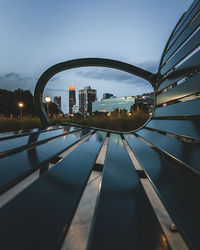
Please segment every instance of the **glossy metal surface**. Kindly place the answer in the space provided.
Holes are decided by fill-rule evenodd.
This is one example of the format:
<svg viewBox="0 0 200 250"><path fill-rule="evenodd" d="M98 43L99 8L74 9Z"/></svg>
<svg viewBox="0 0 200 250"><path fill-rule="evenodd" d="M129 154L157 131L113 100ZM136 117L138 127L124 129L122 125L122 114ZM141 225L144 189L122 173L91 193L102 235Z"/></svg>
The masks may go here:
<svg viewBox="0 0 200 250"><path fill-rule="evenodd" d="M185 142L171 137L160 134L161 133L151 131L146 129L142 129L135 134L137 134L145 139L162 150L166 152L171 156L176 159L186 164L188 168L194 171L199 174L200 174L200 166L199 162L200 150L200 144L197 144Z"/></svg>
<svg viewBox="0 0 200 250"><path fill-rule="evenodd" d="M183 116L200 115L200 108L199 110L200 102L200 98L192 100L189 101L181 102L174 104L169 105L165 107L156 108L156 109L153 115L155 117L167 117L174 116L172 117Z"/></svg>
<svg viewBox="0 0 200 250"><path fill-rule="evenodd" d="M52 130L39 133L40 132L33 133L28 136L19 137L11 139L1 141L0 144L0 157L3 152L7 152L11 150L16 149L20 147L27 146L35 142L40 142L47 139L51 139L53 137L58 136L71 131L75 128L72 127L64 127L66 128L56 130ZM37 140L33 141L32 142L31 138L37 138Z"/></svg>
<svg viewBox="0 0 200 250"><path fill-rule="evenodd" d="M0 140L2 140L12 137L10 138L15 137L21 136L28 135L31 133L34 133L39 131L39 129L37 128L33 129L27 130L16 131L10 132L4 132L0 133Z"/></svg>
<svg viewBox="0 0 200 250"><path fill-rule="evenodd" d="M169 77L160 84L158 88L158 91L165 88L166 87L172 84L178 80L183 77L189 72L193 71L193 69L198 69L200 66L200 51L198 51L185 62L178 67L177 68L173 73L169 75Z"/></svg>
<svg viewBox="0 0 200 250"><path fill-rule="evenodd" d="M166 92L161 94L157 96L156 105L158 105L174 100L185 97L186 96L194 94L198 92L200 92L200 83L199 85L200 79L200 74L199 74L197 75L196 75L192 78L184 82L177 86L167 90Z"/></svg>
<svg viewBox="0 0 200 250"><path fill-rule="evenodd" d="M180 35L183 31L188 25L192 20L196 14L199 10L200 9L200 5L199 0L195 1L194 1L186 13L181 23L180 22L180 27L172 38L170 42L169 43L169 47L168 45L169 49L175 41ZM197 3L194 3L195 2Z"/></svg>
<svg viewBox="0 0 200 250"><path fill-rule="evenodd" d="M199 14L189 26L186 26L185 30L183 32L175 42L171 48L170 48L166 54L163 59L163 63L164 62L180 47L188 38L195 30L199 25L200 21L200 16ZM199 4L199 8L197 9L195 9L195 15L200 9L200 2Z"/></svg>
<svg viewBox="0 0 200 250"><path fill-rule="evenodd" d="M79 59L76 59L63 62L56 64L49 68L42 74L37 83L35 88L34 95L34 101L35 109L43 125L48 125L50 124L50 120L49 120L42 102L43 92L46 85L49 80L56 74L63 71L71 69L80 67L95 66L113 68L115 69L124 71L133 75L135 75L144 79L154 86L155 83L157 78L156 75L148 71L142 69L133 65L128 64L120 61L102 58L83 58Z"/></svg>
<svg viewBox="0 0 200 250"><path fill-rule="evenodd" d="M51 169L15 198L1 209L0 216L0 236L1 248L5 250L9 250L13 249L18 250L53 250L58 249L67 230L70 224L71 220L88 179L99 150L106 135L104 132L98 132L69 154L66 158Z"/></svg>
<svg viewBox="0 0 200 250"><path fill-rule="evenodd" d="M172 68L177 64L185 57L197 47L200 43L200 30L193 36L192 36L190 40L182 47L178 51L172 58L170 58L166 65L163 66L161 70L161 74L165 74L166 72Z"/></svg>
<svg viewBox="0 0 200 250"><path fill-rule="evenodd" d="M191 177L187 175L179 168L172 162L166 159L165 156L158 153L148 146L143 142L133 135L124 135L137 158L145 170L148 176L151 180L154 186L160 197L163 201L167 209L177 226L179 231L181 232L184 238L189 245L190 249L199 250L200 243L199 232L200 218L199 214L200 208L200 202L199 198L200 188L200 182Z"/></svg>
<svg viewBox="0 0 200 250"><path fill-rule="evenodd" d="M146 127L157 129L162 131L171 133L182 136L191 138L197 140L195 139L200 140L200 120L158 120L151 120L147 125Z"/></svg>
<svg viewBox="0 0 200 250"><path fill-rule="evenodd" d="M73 216L106 133L98 132L78 147L64 159L3 207L0 214L0 245L2 249L7 250L15 249L20 250L47 250L59 249L63 238L68 229ZM92 250L167 249L169 247L135 171L119 135L111 134L97 205L88 248ZM199 250L200 242L199 235L200 215L199 217L200 203L199 198L200 188L199 175L200 171L199 162L200 148L199 144L185 142L145 129L136 132L157 147L157 152L132 134L125 136L134 153L143 167L178 228L191 249ZM89 133L89 129L78 132L54 139L46 143L7 157L0 160L0 191L3 192L40 167L46 162L66 149L84 135ZM44 124L48 124L49 120L42 105L42 95L45 85L52 76L67 69L85 66L98 66L109 67L125 71L148 80L154 87L157 75L128 64L108 59L86 58L64 62L51 67L40 77L35 93L35 105L40 118ZM167 117L169 120L152 120L147 126L173 133L199 139L199 120L171 120L170 117L174 118L193 115L200 115L200 99L165 106L155 110L154 116L161 117ZM179 47L198 24L199 17L188 26L194 15L199 11L200 1L194 1L190 8L177 25L170 38L163 53L160 65ZM200 67L200 50L165 78L158 88L158 91L173 83ZM177 64L199 44L200 38L199 30L169 61L160 71L164 73ZM193 79L186 82L190 85L183 84L167 92L159 97L165 98L158 103L173 99L180 95L185 95L198 91L199 76L193 84ZM47 137L35 133L30 135L28 142L25 136L21 141L12 139L16 146L32 143ZM190 169L190 173L196 173L196 175L189 175L185 168ZM7 136L0 134L0 140ZM7 145L7 150L11 149L12 145Z"/></svg>
<svg viewBox="0 0 200 250"><path fill-rule="evenodd" d="M63 151L76 142L82 137L91 131L87 129L83 129L83 130L67 135L59 137L50 141L46 143L21 152L5 158L0 159L0 193L1 193L37 169L43 164Z"/></svg>
<svg viewBox="0 0 200 250"><path fill-rule="evenodd" d="M106 250L139 249L143 250L156 249L168 249L167 242L162 240L165 239L158 222L140 182L127 152L119 135L115 134L111 134L103 172L103 177L95 213L88 249L94 250Z"/></svg>

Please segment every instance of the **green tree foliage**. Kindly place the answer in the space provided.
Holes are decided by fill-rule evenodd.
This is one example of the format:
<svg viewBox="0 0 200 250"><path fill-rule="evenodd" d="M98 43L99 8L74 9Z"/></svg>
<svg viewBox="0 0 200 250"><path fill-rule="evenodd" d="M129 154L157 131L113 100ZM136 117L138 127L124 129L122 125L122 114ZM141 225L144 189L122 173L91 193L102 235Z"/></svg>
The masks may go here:
<svg viewBox="0 0 200 250"><path fill-rule="evenodd" d="M17 117L19 114L19 108L18 103L21 102L24 104L23 109L23 115L28 116L35 116L35 111L33 103L33 96L29 90L25 90L19 89L14 91L14 92L6 90L0 89L0 114L5 116L9 116L11 115L15 117Z"/></svg>
<svg viewBox="0 0 200 250"><path fill-rule="evenodd" d="M33 102L33 96L29 90L26 90L18 89L14 91L10 91L2 89L0 89L0 115L7 116L5 117L10 117L11 115L14 117L18 117L20 113L20 110L18 105L21 101L24 104L22 114L23 112L23 116L35 116L36 114ZM57 105L55 103L51 102L49 105L49 112L52 117L53 115L54 114L58 114L59 112Z"/></svg>

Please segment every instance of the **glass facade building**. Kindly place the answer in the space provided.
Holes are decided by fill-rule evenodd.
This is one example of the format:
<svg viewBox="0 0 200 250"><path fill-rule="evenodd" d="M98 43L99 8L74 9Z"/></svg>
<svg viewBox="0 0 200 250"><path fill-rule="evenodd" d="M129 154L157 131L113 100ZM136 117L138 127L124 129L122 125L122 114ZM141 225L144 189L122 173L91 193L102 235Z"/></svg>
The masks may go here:
<svg viewBox="0 0 200 250"><path fill-rule="evenodd" d="M98 111L101 112L111 112L115 110L116 108L123 109L127 109L125 110L130 111L131 106L134 104L135 104L135 97L131 96L132 97L119 97L106 99L102 99L99 101L96 100L96 101L92 103L92 112Z"/></svg>

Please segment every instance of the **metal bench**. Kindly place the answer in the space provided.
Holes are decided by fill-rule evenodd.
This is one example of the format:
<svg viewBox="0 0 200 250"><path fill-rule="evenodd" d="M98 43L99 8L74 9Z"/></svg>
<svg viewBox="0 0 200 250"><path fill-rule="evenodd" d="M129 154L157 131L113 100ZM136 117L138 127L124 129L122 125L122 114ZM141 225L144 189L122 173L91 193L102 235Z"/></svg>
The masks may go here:
<svg viewBox="0 0 200 250"><path fill-rule="evenodd" d="M62 125L42 130L27 131L14 134L10 133L0 135L0 202L1 206L0 221L0 241L1 249L8 250L15 249L19 250L28 249L46 250L55 249L71 249L65 243L69 231L92 172L96 170L101 171L102 175L95 206L90 232L87 236L87 249L96 250L125 249L200 249L199 229L200 225L200 204L199 200L200 186L200 168L199 164L200 148L200 111L199 107L200 85L200 53L199 49L200 41L200 1L194 1L175 27L167 43L161 58L158 73L154 74L132 65L113 60L96 58L75 59L54 65L42 74L35 88L34 100L38 115L45 126L51 126L42 103L42 96L45 86L49 79L59 72L73 68L85 66L98 66L109 67L125 71L143 78L150 82L154 88L155 94L155 106L152 116L146 124L138 130L127 133L70 125Z"/></svg>

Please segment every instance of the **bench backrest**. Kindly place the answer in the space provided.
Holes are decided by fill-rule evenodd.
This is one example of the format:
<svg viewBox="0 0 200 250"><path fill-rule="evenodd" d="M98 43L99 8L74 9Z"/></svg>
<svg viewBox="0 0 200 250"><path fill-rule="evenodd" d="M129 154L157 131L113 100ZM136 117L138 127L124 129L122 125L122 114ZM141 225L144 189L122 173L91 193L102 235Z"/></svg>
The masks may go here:
<svg viewBox="0 0 200 250"><path fill-rule="evenodd" d="M171 245L165 237L170 225L164 228L153 208L147 191L144 187L146 182L153 187L187 245L192 249L199 249L200 202L198 198L200 191L200 169L199 164L200 146L199 93L200 88L199 84L200 54L199 47L200 1L194 1L188 11L184 13L171 35L162 55L158 73L154 74L129 64L107 59L80 59L68 61L51 67L42 75L37 84L34 98L38 114L45 125L49 123L42 105L42 94L47 81L58 72L68 69L83 66L101 66L119 69L141 77L149 81L155 89L155 107L151 119L139 130L128 133L113 133L71 126L53 128L48 131L34 131L20 135L8 135L0 138L3 146L0 155L0 193L7 193L22 180L39 170L41 175L23 191L5 203L1 209L0 218L1 222L0 229L1 240L0 246L4 249L59 249L70 226L77 207L87 184L91 173L97 166L98 158L102 151L106 151L105 161L98 166L103 172L88 242L88 249L170 249ZM136 156L134 160L130 157L131 153ZM53 167L48 169L50 163L54 163ZM103 147L108 143L107 152ZM188 249L182 246L176 249ZM66 155L61 155L68 150Z"/></svg>

